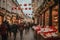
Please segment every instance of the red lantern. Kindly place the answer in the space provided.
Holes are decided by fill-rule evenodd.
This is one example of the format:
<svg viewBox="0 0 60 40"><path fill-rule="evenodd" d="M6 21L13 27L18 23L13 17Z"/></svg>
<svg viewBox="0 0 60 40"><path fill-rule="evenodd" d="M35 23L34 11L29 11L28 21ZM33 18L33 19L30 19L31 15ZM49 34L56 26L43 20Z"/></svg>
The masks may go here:
<svg viewBox="0 0 60 40"><path fill-rule="evenodd" d="M18 6L18 10L21 10L20 6L19 8Z"/></svg>
<svg viewBox="0 0 60 40"><path fill-rule="evenodd" d="M26 15L27 15L27 14L26 13Z"/></svg>
<svg viewBox="0 0 60 40"><path fill-rule="evenodd" d="M27 8L24 9L27 10Z"/></svg>
<svg viewBox="0 0 60 40"><path fill-rule="evenodd" d="M24 4L24 6L27 6L27 4Z"/></svg>
<svg viewBox="0 0 60 40"><path fill-rule="evenodd" d="M28 9L31 10L31 8Z"/></svg>

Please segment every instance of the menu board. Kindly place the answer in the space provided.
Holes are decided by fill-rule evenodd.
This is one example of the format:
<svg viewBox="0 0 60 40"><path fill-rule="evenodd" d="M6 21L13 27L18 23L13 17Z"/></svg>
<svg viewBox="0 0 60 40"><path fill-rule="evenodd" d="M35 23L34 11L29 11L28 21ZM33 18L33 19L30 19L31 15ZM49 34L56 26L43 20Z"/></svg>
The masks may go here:
<svg viewBox="0 0 60 40"><path fill-rule="evenodd" d="M58 5L57 5L53 7L52 10L52 25L56 27L57 29L58 27Z"/></svg>

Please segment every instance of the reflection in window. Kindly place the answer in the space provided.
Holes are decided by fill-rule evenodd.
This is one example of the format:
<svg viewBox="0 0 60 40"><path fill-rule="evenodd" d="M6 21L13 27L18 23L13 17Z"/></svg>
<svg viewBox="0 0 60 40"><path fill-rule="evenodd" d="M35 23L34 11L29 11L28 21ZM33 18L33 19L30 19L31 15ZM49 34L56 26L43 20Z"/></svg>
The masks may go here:
<svg viewBox="0 0 60 40"><path fill-rule="evenodd" d="M58 27L58 6L57 4L54 8L53 6L52 13L52 25L56 27Z"/></svg>

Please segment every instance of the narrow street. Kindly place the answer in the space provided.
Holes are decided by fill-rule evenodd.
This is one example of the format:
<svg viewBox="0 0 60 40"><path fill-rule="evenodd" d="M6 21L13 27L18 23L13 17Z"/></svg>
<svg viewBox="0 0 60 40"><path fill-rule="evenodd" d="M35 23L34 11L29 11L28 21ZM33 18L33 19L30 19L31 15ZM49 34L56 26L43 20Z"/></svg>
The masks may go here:
<svg viewBox="0 0 60 40"><path fill-rule="evenodd" d="M31 28L27 34L26 34L24 29L23 37L23 40L34 40L34 34ZM17 35L16 40L20 40L20 33L18 31ZM9 40L13 40L13 33L11 37L11 39L9 36Z"/></svg>
<svg viewBox="0 0 60 40"><path fill-rule="evenodd" d="M0 0L0 40L60 40L60 0Z"/></svg>

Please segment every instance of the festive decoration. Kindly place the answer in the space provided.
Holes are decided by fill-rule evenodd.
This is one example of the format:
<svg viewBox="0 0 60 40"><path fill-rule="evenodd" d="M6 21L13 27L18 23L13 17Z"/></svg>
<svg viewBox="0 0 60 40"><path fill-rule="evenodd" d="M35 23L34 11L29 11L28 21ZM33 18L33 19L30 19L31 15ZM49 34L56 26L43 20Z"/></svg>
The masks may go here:
<svg viewBox="0 0 60 40"><path fill-rule="evenodd" d="M27 8L24 9L27 10Z"/></svg>
<svg viewBox="0 0 60 40"><path fill-rule="evenodd" d="M27 4L24 4L24 6L27 6Z"/></svg>
<svg viewBox="0 0 60 40"><path fill-rule="evenodd" d="M53 37L51 36L55 37L59 35L56 34L57 30L54 26L47 27L46 25L44 28L43 28L38 25L38 26L32 28L38 33L36 34L41 34L41 35L47 38L48 37ZM48 31L47 32L47 30L48 30ZM43 34L44 35L42 35L42 34Z"/></svg>
<svg viewBox="0 0 60 40"><path fill-rule="evenodd" d="M12 7L12 10L21 10L21 7Z"/></svg>
<svg viewBox="0 0 60 40"><path fill-rule="evenodd" d="M18 6L18 10L21 10L20 6L19 8Z"/></svg>

